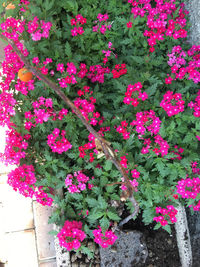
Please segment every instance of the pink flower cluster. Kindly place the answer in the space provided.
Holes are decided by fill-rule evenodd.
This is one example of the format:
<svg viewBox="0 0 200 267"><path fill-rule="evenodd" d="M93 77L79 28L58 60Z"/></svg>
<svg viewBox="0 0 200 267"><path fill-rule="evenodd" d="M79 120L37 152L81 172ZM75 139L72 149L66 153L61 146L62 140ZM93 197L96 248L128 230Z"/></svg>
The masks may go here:
<svg viewBox="0 0 200 267"><path fill-rule="evenodd" d="M18 79L15 85L16 92L17 91L18 91L22 93L23 95L27 95L28 93L28 91L33 90L34 90L34 80L31 80L27 82L24 82L19 79Z"/></svg>
<svg viewBox="0 0 200 267"><path fill-rule="evenodd" d="M20 159L23 158L25 158L26 154L25 150L27 149L28 145L27 141L30 137L30 135L21 136L16 130L12 129L11 129L7 131L6 132L6 144L5 149L3 155L1 152L0 155L0 159L7 165L11 164L16 165L20 163Z"/></svg>
<svg viewBox="0 0 200 267"><path fill-rule="evenodd" d="M84 86L82 90L78 90L78 91L77 93L80 97L88 94L92 95L93 91L90 91L90 87L88 86Z"/></svg>
<svg viewBox="0 0 200 267"><path fill-rule="evenodd" d="M162 154L160 155L162 156L166 155L168 154L169 146L169 145L166 140L163 139L160 135L156 135L154 138L155 145L158 146L153 149L153 150L156 155Z"/></svg>
<svg viewBox="0 0 200 267"><path fill-rule="evenodd" d="M184 107L185 101L182 100L182 95L179 93L175 93L174 95L172 91L168 91L164 94L163 99L160 104L161 107L166 111L168 116L170 117L184 111Z"/></svg>
<svg viewBox="0 0 200 267"><path fill-rule="evenodd" d="M37 17L33 17L35 18L27 23L28 28L27 32L30 34L33 41L38 41L42 39L40 38L48 38L49 36L49 32L52 26L52 23L50 22L46 22L42 20L40 22L39 19Z"/></svg>
<svg viewBox="0 0 200 267"><path fill-rule="evenodd" d="M11 171L8 175L8 184L13 187L13 188L16 192L18 190L20 194L24 195L26 197L30 197L32 198L34 194L34 188L33 188L36 181L36 179L34 171L34 167L32 165L28 165L24 164L23 165Z"/></svg>
<svg viewBox="0 0 200 267"><path fill-rule="evenodd" d="M68 86L68 84L73 84L77 83L76 78L75 79L74 75L70 75L72 76L67 76L64 78L58 80L60 80L59 83L60 87L63 88L67 88Z"/></svg>
<svg viewBox="0 0 200 267"><path fill-rule="evenodd" d="M21 12L25 12L29 9L28 6L30 3L30 1L24 0L20 0L20 2L19 6L21 6L20 10Z"/></svg>
<svg viewBox="0 0 200 267"><path fill-rule="evenodd" d="M198 177L194 178L189 178L183 179L179 181L178 182L177 189L177 193L181 195L183 199L184 198L190 198L195 199L200 192L200 178Z"/></svg>
<svg viewBox="0 0 200 267"><path fill-rule="evenodd" d="M5 60L1 63L2 69L0 72L3 81L0 84L1 88L0 101L0 125L4 126L6 123L9 127L10 121L10 117L15 115L15 111L14 107L16 103L16 101L13 96L13 94L10 90L10 86L13 82L14 79L15 81L16 74L19 70L21 68L25 65L24 64L13 50L11 46L9 45L4 48L5 54ZM18 42L17 38L16 37L15 43L17 47L25 57L28 55L28 51L24 48L22 43ZM6 19L6 22L5 22L7 26L12 28L13 24L18 27L20 25L19 21Z"/></svg>
<svg viewBox="0 0 200 267"><path fill-rule="evenodd" d="M114 80L116 78L118 78L123 75L127 73L126 64L123 64L119 65L121 64L116 64L114 69L111 71L113 75Z"/></svg>
<svg viewBox="0 0 200 267"><path fill-rule="evenodd" d="M107 67L103 67L100 65L92 65L94 66L90 66L89 70L88 75L87 77L92 80L90 81L93 83L95 82L104 83L104 76L107 72L108 75L110 73L110 69Z"/></svg>
<svg viewBox="0 0 200 267"><path fill-rule="evenodd" d="M198 164L196 161L191 163L192 171L195 175L196 174L200 175L200 168L196 167L198 166Z"/></svg>
<svg viewBox="0 0 200 267"><path fill-rule="evenodd" d="M49 71L50 70L46 67L48 64L53 62L52 58L46 58L45 61L44 61L40 63L40 61L38 57L34 57L32 60L32 63L36 65L38 70L40 70L43 75L47 75ZM51 69L50 73L53 77L54 73L54 70L52 70ZM40 79L38 76L37 78L40 80Z"/></svg>
<svg viewBox="0 0 200 267"><path fill-rule="evenodd" d="M105 33L107 30L108 28L110 31L111 27L111 24L108 24L107 21L109 18L108 14L98 14L97 19L99 20L94 22L98 23L97 25L93 27L93 32L98 32L98 29L102 34L106 34ZM105 21L105 25L104 23Z"/></svg>
<svg viewBox="0 0 200 267"><path fill-rule="evenodd" d="M53 201L53 199L47 196L49 195L43 191L42 187L37 188L35 185L36 181L36 179L34 171L34 167L31 165L22 164L24 165L18 167L14 170L11 171L8 175L8 183L15 191L19 191L19 193L26 197L31 197L35 196L37 201L41 204L45 206L46 205L51 206Z"/></svg>
<svg viewBox="0 0 200 267"><path fill-rule="evenodd" d="M77 221L67 221L69 220L65 221L63 228L60 231L57 236L59 240L59 243L61 247L65 247L68 251L71 251L73 249L77 250L81 246L81 242L86 238L86 234L82 230L82 223Z"/></svg>
<svg viewBox="0 0 200 267"><path fill-rule="evenodd" d="M10 125L10 117L15 115L15 108L16 101L13 97L13 94L5 91L3 91L0 95L0 126Z"/></svg>
<svg viewBox="0 0 200 267"><path fill-rule="evenodd" d="M200 64L200 45L196 46L195 44L192 48L187 51L187 53L190 58L192 57L192 58L188 63L188 67L186 68L187 72L189 75L188 80L193 80L194 83L199 83L200 81L200 70L199 72Z"/></svg>
<svg viewBox="0 0 200 267"><path fill-rule="evenodd" d="M156 211L157 215L159 213L162 215L153 218L153 220L157 222L158 224L158 222L163 226L167 225L170 220L172 222L170 223L175 223L177 221L176 216L176 214L179 212L173 207L175 206L169 205L166 208L156 207Z"/></svg>
<svg viewBox="0 0 200 267"><path fill-rule="evenodd" d="M57 79L59 80L60 87L64 88L68 87L68 84L76 84L77 82L75 77L74 74L76 74L77 70L77 69L73 62L68 62L67 65L66 71L63 63L58 63L57 66L57 71L60 71L61 73L65 72L63 73L67 72L66 74L67 76L65 78L61 78ZM67 75L68 73L69 75Z"/></svg>
<svg viewBox="0 0 200 267"><path fill-rule="evenodd" d="M119 158L121 159L120 162L121 166L125 168L129 168L128 167L127 163L128 165L128 161L126 157L127 156L123 156Z"/></svg>
<svg viewBox="0 0 200 267"><path fill-rule="evenodd" d="M132 171L131 169L131 174L134 179L133 180L129 180L132 186L133 186L135 191L137 191L138 182L137 179L139 178L140 174L140 172L135 169L133 169ZM127 190L127 188L124 183L123 185L122 183L121 188L123 191L126 190ZM121 178L122 182L124 182L124 177Z"/></svg>
<svg viewBox="0 0 200 267"><path fill-rule="evenodd" d="M187 105L191 108L189 109L194 109L194 111L193 115L196 117L200 117L200 89L197 93L197 97L195 98L195 102L192 102L192 101Z"/></svg>
<svg viewBox="0 0 200 267"><path fill-rule="evenodd" d="M34 111L33 115L30 110L24 113L26 121L25 124L25 128L26 130L30 130L32 127L36 127L36 124L41 124L44 122L48 121L49 118L52 114L52 107L53 103L51 98L45 99L44 97L40 97L38 100L38 101L33 102L32 107L33 105ZM42 107L44 108L41 108Z"/></svg>
<svg viewBox="0 0 200 267"><path fill-rule="evenodd" d="M47 143L52 150L53 152L57 152L58 154L62 154L62 153L67 151L72 148L72 146L68 140L66 139L65 134L66 136L66 131L64 130L61 131L61 137L60 134L60 130L57 128L55 128L51 134L47 136Z"/></svg>
<svg viewBox="0 0 200 267"><path fill-rule="evenodd" d="M189 178L183 179L179 181L178 182L177 189L177 193L181 195L182 198L187 199L191 199L195 200L196 198L199 199L200 191L200 179L199 177L195 177L193 178ZM188 205L190 206L188 207L192 207L194 211L199 211L200 209L200 201L197 200L197 204Z"/></svg>
<svg viewBox="0 0 200 267"><path fill-rule="evenodd" d="M141 99L139 100L145 101L148 97L147 93L145 92L142 93L141 88L142 90L142 84L139 82L132 85L128 85L127 90L125 93L125 97L123 101L125 104L130 105L130 104L134 106L134 107L138 106L139 102L138 100Z"/></svg>
<svg viewBox="0 0 200 267"><path fill-rule="evenodd" d="M151 149L156 155L160 155L161 153L161 156L167 155L169 148L167 141L163 139L160 135L158 135L160 128L161 122L159 118L155 116L155 112L152 110L149 111L139 112L136 115L136 120L133 120L130 124L130 126L135 127L135 131L139 134L138 137L140 140L144 140L143 145L144 143L144 145L141 151L142 154L146 154L149 153L149 149ZM126 121L122 121L120 126L115 126L117 132L118 132L122 134L124 139L129 139L131 133L127 130L128 128L128 124ZM144 138L143 135L151 133L150 134L152 139L154 140L153 141L149 138ZM122 161L121 164L125 164Z"/></svg>
<svg viewBox="0 0 200 267"><path fill-rule="evenodd" d="M186 64L186 62L185 58L187 54L186 53L183 49L182 51L182 47L179 45L180 46L175 46L172 48L172 52L170 53L168 53L169 60L168 61L168 65L172 67L173 65L174 67L172 70L175 70L176 68L175 67L179 68L184 65Z"/></svg>
<svg viewBox="0 0 200 267"><path fill-rule="evenodd" d="M50 198L46 192L45 193L42 186L37 187L39 188L35 188L34 196L35 196L37 202L43 205L44 206L52 206L53 200L51 197ZM53 193L51 189L50 187L50 193Z"/></svg>
<svg viewBox="0 0 200 267"><path fill-rule="evenodd" d="M85 77L88 71L86 64L82 63L79 65L79 68L78 77L82 79Z"/></svg>
<svg viewBox="0 0 200 267"><path fill-rule="evenodd" d="M25 20L16 19L12 17L8 17L10 18L6 18L5 22L1 23L2 35L3 35L8 38L18 42L19 40L19 38L25 29L24 27L25 25Z"/></svg>
<svg viewBox="0 0 200 267"><path fill-rule="evenodd" d="M127 129L128 123L126 121L122 121L121 124L122 125L119 125L116 129L117 132L122 133L123 137L125 140L130 138L130 132L127 131Z"/></svg>
<svg viewBox="0 0 200 267"><path fill-rule="evenodd" d="M69 193L79 193L87 189L86 185L89 180L89 177L84 174L80 171L77 171L79 172L75 172L72 176L72 174L68 174L65 180L65 184ZM88 188L91 189L91 185L89 184L88 183Z"/></svg>
<svg viewBox="0 0 200 267"><path fill-rule="evenodd" d="M5 59L2 63L2 74L4 75L5 81L1 83L1 87L2 86L4 90L9 90L9 86L14 78L15 80L15 74L18 73L19 69L23 67L24 64L23 63L18 56L13 50L11 46L9 45L4 48L5 54ZM23 46L19 43L18 44L18 48L20 48L20 51L23 52L23 53L26 57L28 54L27 50L23 50Z"/></svg>
<svg viewBox="0 0 200 267"><path fill-rule="evenodd" d="M160 155L160 153L162 157L163 156L168 154L169 146L169 145L166 140L165 140L159 135L157 135L153 137L153 142L149 139L151 138L144 139L144 146L141 151L142 154L146 154L149 153L149 149L153 149L152 150L156 155Z"/></svg>
<svg viewBox="0 0 200 267"><path fill-rule="evenodd" d="M193 204L190 203L189 207L192 207L194 211L199 211L200 209L200 202L199 198L200 194L200 178L195 175L200 175L200 168L196 167L198 166L198 163L196 162L192 162L191 165L192 169L192 173L197 177L189 178L187 175L186 179L180 179L182 180L178 181L177 188L177 192L182 198L190 200L190 201L193 200Z"/></svg>
<svg viewBox="0 0 200 267"><path fill-rule="evenodd" d="M94 242L95 242L101 246L103 248L107 248L109 246L114 244L118 237L110 230L106 230L104 235L102 232L102 230L100 226L99 225L98 229L93 230L93 234L95 238L94 237Z"/></svg>
<svg viewBox="0 0 200 267"><path fill-rule="evenodd" d="M136 0L127 0L132 6L131 12L133 13L135 18L139 16L144 17L146 13L147 19L147 26L149 29L144 31L144 36L148 36L148 43L150 47L150 52L154 52L154 47L157 43L157 41L164 40L164 36L169 36L175 39L182 38L187 38L187 31L183 28L186 26L186 22L185 15L189 13L184 8L184 3L178 3L177 6L175 0L165 1L161 0L157 0L154 6L151 0L142 1L144 0L134 1ZM170 15L170 20L169 18Z"/></svg>
<svg viewBox="0 0 200 267"><path fill-rule="evenodd" d="M136 132L141 135L144 135L147 131L151 133L153 135L158 134L158 133L160 129L161 122L159 118L155 116L155 112L152 110L149 111L139 112L136 114L136 120L134 120L129 124L134 127L135 127Z"/></svg>
<svg viewBox="0 0 200 267"><path fill-rule="evenodd" d="M77 14L75 18L71 19L71 25L74 26L74 25L79 27L73 27L75 28L71 29L71 32L72 36L77 36L78 34L81 35L84 33L83 27L78 26L81 25L82 25L86 24L87 20L88 19L84 18L81 14Z"/></svg>
<svg viewBox="0 0 200 267"><path fill-rule="evenodd" d="M87 143L83 146L79 146L79 156L80 158L84 158L86 156L86 152L84 151L90 150L94 150L96 147L95 142L95 138L93 134L92 136L91 132L88 137L89 141L88 143ZM89 155L90 159L89 158L89 162L93 162L94 160L93 152L92 151Z"/></svg>
<svg viewBox="0 0 200 267"><path fill-rule="evenodd" d="M95 112L95 107L96 99L91 96L89 96L89 100L78 98L75 99L74 104L80 111L87 121L89 121L91 125L95 126L95 125L99 124L99 125L103 123L102 118L100 121L100 114L99 112ZM78 91L78 95L83 96L86 94L90 95L94 92L89 90L91 88L87 86L84 86L83 89Z"/></svg>
<svg viewBox="0 0 200 267"><path fill-rule="evenodd" d="M68 62L67 64L67 68L66 71L70 74L68 75L76 74L77 70L77 69L74 63L72 62Z"/></svg>
<svg viewBox="0 0 200 267"><path fill-rule="evenodd" d="M166 80L166 83L171 83L172 80L181 79L187 78L189 80L193 80L194 84L200 82L200 73L199 69L200 65L200 46L194 46L193 46L186 52L182 50L181 46L176 46L172 49L172 53L167 55L170 57L168 63L171 67L172 77L168 77Z"/></svg>
<svg viewBox="0 0 200 267"><path fill-rule="evenodd" d="M58 120L56 119L62 120L64 116L65 116L68 114L68 110L66 109L61 109L59 112L55 113L52 107L53 103L51 98L45 99L47 98L41 97L39 97L38 101L33 102L32 107L33 105L34 111L32 115L31 111L24 112L26 121L25 124L25 128L26 130L30 130L32 127L36 127L37 124L41 124L49 120L49 118L52 118L53 121Z"/></svg>

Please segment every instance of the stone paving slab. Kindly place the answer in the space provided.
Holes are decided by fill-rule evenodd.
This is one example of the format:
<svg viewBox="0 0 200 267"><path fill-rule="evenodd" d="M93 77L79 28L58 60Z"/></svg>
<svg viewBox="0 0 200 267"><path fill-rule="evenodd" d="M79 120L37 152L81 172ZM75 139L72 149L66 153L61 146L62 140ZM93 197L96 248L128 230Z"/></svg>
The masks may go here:
<svg viewBox="0 0 200 267"><path fill-rule="evenodd" d="M51 214L52 210L52 208L47 206L43 206L35 201L33 201L33 207L35 226L36 236L38 252L38 257L39 261L53 257L56 257L56 254L54 244L54 237L50 235L49 236L49 231L53 230L53 226L52 224L48 224L48 219Z"/></svg>
<svg viewBox="0 0 200 267"><path fill-rule="evenodd" d="M35 247L36 247L35 238L35 234L34 230L25 230L27 231L15 232L5 234L5 242L4 244L6 248L6 258L8 262L8 267L40 267L38 266L38 262L37 253Z"/></svg>
<svg viewBox="0 0 200 267"><path fill-rule="evenodd" d="M21 195L17 192L14 191L6 182L7 177L7 175L0 176L0 203L1 201L3 207L2 208L3 220L4 224L3 226L4 232L20 231L21 230L30 229L34 228L33 216L32 205L32 200Z"/></svg>

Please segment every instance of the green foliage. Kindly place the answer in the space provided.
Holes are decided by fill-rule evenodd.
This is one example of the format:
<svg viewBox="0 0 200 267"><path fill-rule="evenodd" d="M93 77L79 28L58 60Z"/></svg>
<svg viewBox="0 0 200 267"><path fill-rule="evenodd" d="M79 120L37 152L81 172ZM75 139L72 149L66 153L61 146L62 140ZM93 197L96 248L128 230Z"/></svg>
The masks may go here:
<svg viewBox="0 0 200 267"><path fill-rule="evenodd" d="M178 80L170 85L165 85L165 79L170 71L167 54L178 41L169 38L164 42L160 42L156 45L154 53L150 53L147 40L143 33L146 29L146 16L134 18L130 14L130 7L127 1L108 0L64 0L36 0L30 2L29 9L24 15L24 19L29 20L35 16L42 20L49 21L53 24L48 39L43 38L36 43L31 39L29 34L25 31L22 36L25 46L29 52L27 59L31 62L36 55L42 63L46 58L52 58L53 62L48 66L49 70L54 70L56 75L47 77L57 83L59 78L65 78L56 69L58 63L64 63L73 62L79 71L79 64L84 63L88 68L92 65L102 64L103 57L102 50L108 50L108 42L112 42L115 55L111 56L106 66L112 70L116 64L126 63L127 74L117 79L112 79L112 73L105 74L104 83L92 83L90 79L77 77L77 83L61 89L73 102L77 97L77 91L87 85L93 90L93 97L97 100L95 104L96 109L104 118L103 124L94 126L95 130L99 131L101 127L110 127L110 131L104 133L104 138L111 143L119 159L126 154L128 161L128 174L132 180L130 170L137 169L140 173L137 190L134 195L142 211L143 220L145 224L151 223L155 214L155 207L160 205L164 207L170 203L176 205L176 201L172 197L178 181L192 174L191 162L199 160L199 145L195 135L200 135L200 122L193 115L187 104L195 99L197 86L190 80ZM64 197L58 197L55 192L52 196L56 207L48 222L62 226L66 220L75 220L83 222L83 229L89 237L93 239L92 230L100 225L104 233L109 228L111 222L120 222L121 218L116 207L120 204L121 186L121 174L111 161L103 155L99 158L94 155L94 162L90 161L88 152L84 159L79 156L79 147L88 143L88 132L73 111L69 110L68 115L61 120L55 120L51 118L43 124L38 124L30 130L31 138L28 142L27 157L19 163L34 164L37 180L37 186L51 187L55 190L64 189ZM136 117L136 112L153 110L162 122L159 135L169 143L170 149L168 155L158 156L152 151L147 154L142 154L143 141L129 125L130 138L126 140L116 131L116 127L120 125L122 121L132 122ZM28 133L24 127L25 118L24 113L29 111L33 112L32 103L42 96L53 99L53 111L58 112L63 108L68 108L64 102L52 90L37 79L35 79L35 90L30 91L26 97L16 90L14 81L11 89L17 102L15 109L16 114L12 119L16 129L21 135ZM185 103L185 112L169 118L166 113L160 106L163 94L169 90L183 94ZM62 154L54 153L47 144L47 136L56 128L65 130L68 139L73 146L70 150ZM71 195L65 185L65 176L81 170L90 178L89 182L93 187ZM123 103L127 86L141 81L144 91L148 93L149 98L135 107ZM112 28L103 35L92 30L99 13L108 13ZM87 18L87 24L83 26L85 31L83 35L72 37L70 20L78 14ZM182 160L175 159L173 151L176 145L184 149ZM133 212L133 205L127 198L126 205L130 212ZM133 21L133 26L130 30L125 26L128 21ZM91 252L83 245L81 249L91 257ZM188 49L188 43L181 42L183 49ZM147 133L143 137L147 139L153 137ZM163 228L170 233L170 226L168 225ZM20 10L16 9L13 14L18 16ZM156 225L154 229L158 229L160 225Z"/></svg>

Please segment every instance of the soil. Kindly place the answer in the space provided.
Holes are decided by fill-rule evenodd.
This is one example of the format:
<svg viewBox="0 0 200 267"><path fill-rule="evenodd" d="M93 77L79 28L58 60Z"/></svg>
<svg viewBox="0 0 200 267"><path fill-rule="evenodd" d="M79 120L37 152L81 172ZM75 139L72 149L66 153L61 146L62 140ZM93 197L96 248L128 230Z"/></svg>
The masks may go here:
<svg viewBox="0 0 200 267"><path fill-rule="evenodd" d="M146 261L145 264L138 264L134 266L141 267L181 267L181 266L178 249L177 246L176 236L174 227L172 227L172 233L170 234L164 230L162 229L157 230L153 230L153 229L155 225L154 223L146 226L142 221L141 216L137 216L139 217L134 221L132 220L128 222L128 223L124 225L124 230L137 230L143 233L145 243L146 243L148 250L148 256Z"/></svg>

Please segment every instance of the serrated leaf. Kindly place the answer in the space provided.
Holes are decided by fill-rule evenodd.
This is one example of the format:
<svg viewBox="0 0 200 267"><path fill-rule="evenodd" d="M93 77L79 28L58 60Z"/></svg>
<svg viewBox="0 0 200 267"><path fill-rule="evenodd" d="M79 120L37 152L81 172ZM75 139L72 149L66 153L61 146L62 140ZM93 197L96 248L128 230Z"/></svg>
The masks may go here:
<svg viewBox="0 0 200 267"><path fill-rule="evenodd" d="M71 58L72 56L71 46L70 46L69 42L66 42L65 47L65 52L68 57Z"/></svg>
<svg viewBox="0 0 200 267"><path fill-rule="evenodd" d="M115 213L111 211L109 211L108 210L107 215L111 220L116 221L118 222L120 219L120 217Z"/></svg>
<svg viewBox="0 0 200 267"><path fill-rule="evenodd" d="M88 255L89 258L93 258L94 254L89 248L82 245L81 248L81 252L82 252L87 255Z"/></svg>
<svg viewBox="0 0 200 267"><path fill-rule="evenodd" d="M103 216L104 216L104 212L100 211L96 211L98 212L94 212L94 213L89 215L87 218L90 220L95 221Z"/></svg>
<svg viewBox="0 0 200 267"><path fill-rule="evenodd" d="M171 229L170 225L166 225L162 227L162 228L168 232L170 235L171 233Z"/></svg>
<svg viewBox="0 0 200 267"><path fill-rule="evenodd" d="M101 195L99 195L98 199L98 203L100 204L98 204L101 209L105 210L107 208L108 204L105 200Z"/></svg>
<svg viewBox="0 0 200 267"><path fill-rule="evenodd" d="M98 205L98 201L96 199L87 197L86 199L85 199L89 206L90 207L97 207Z"/></svg>
<svg viewBox="0 0 200 267"><path fill-rule="evenodd" d="M100 222L100 226L102 229L103 234L109 227L110 226L110 222L105 216L98 222Z"/></svg>

